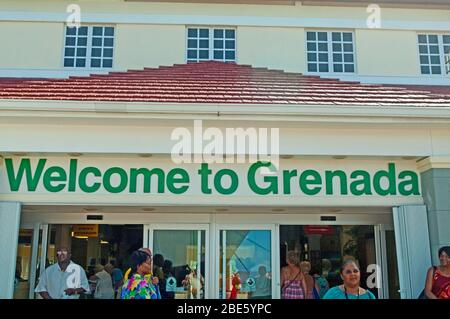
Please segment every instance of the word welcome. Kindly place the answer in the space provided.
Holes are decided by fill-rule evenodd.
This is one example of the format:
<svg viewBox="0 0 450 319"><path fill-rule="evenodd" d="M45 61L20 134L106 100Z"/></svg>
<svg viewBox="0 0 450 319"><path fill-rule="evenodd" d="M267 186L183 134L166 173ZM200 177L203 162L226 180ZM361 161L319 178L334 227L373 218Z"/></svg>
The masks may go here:
<svg viewBox="0 0 450 319"><path fill-rule="evenodd" d="M405 170L397 172L395 163L388 163L386 170L379 170L371 173L365 170L359 169L348 172L341 170L326 170L322 172L312 169L301 170L293 169L278 171L271 162L263 162L259 161L249 166L246 172L244 182L236 170L225 168L213 171L207 163L202 163L193 176L187 170L177 167L166 171L161 168L150 168L146 167L132 168L111 167L106 169L102 169L94 166L79 167L77 159L71 159L67 168L59 166L48 166L45 158L39 159L33 168L30 159L22 158L19 165L15 167L13 160L6 158L5 164L10 190L17 193L23 187L29 192L35 192L40 184L47 192L56 193L64 191L69 192L75 192L94 193L102 190L111 193L163 193L180 194L186 193L190 189L192 178L198 178L200 183L199 191L206 195L213 194L230 195L236 193L243 182L254 193L260 195L287 195L300 193L310 196L321 194L332 195L378 195L382 196L395 195L420 195L418 175L413 171ZM268 170L273 174L262 174Z"/></svg>

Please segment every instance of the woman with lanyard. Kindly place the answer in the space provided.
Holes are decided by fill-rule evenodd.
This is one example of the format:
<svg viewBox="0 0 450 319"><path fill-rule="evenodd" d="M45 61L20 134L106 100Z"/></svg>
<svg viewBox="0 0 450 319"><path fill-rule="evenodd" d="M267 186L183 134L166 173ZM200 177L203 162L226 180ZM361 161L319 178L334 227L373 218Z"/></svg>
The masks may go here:
<svg viewBox="0 0 450 319"><path fill-rule="evenodd" d="M374 295L371 292L360 287L360 271L354 260L348 260L343 263L340 272L340 274L343 281L342 285L334 287L328 290L323 299L376 299Z"/></svg>

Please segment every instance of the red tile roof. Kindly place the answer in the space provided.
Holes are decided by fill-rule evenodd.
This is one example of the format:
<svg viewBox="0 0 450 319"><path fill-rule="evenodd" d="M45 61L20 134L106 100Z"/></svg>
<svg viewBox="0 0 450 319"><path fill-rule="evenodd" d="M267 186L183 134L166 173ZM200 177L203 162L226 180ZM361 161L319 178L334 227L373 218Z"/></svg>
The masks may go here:
<svg viewBox="0 0 450 319"><path fill-rule="evenodd" d="M359 105L388 106L443 106L450 107L450 95L433 93L425 88L415 89L398 86L376 85L368 85L355 82L321 78L317 76L307 76L297 73L291 73L263 68L256 68L246 65L210 61L139 70L130 70L126 72L112 72L107 74L84 77L71 77L67 79L38 79L8 78L0 79L0 99L65 100L80 101L141 102L172 103L231 103L256 104Z"/></svg>

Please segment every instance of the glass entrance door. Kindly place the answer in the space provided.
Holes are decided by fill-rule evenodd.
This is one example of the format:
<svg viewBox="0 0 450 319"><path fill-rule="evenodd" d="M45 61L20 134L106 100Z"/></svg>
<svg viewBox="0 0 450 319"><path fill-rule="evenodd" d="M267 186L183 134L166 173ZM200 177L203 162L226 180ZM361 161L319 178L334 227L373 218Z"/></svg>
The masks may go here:
<svg viewBox="0 0 450 319"><path fill-rule="evenodd" d="M218 263L218 296L222 299L269 299L273 298L273 246L273 229L260 229L251 227L240 229L231 229L225 227L219 230L218 243L219 248Z"/></svg>
<svg viewBox="0 0 450 319"><path fill-rule="evenodd" d="M17 253L13 299L32 299L35 297L34 290L36 283L36 279L38 278L41 271L41 262L46 253L46 246L48 225L42 225L37 224L33 225L22 225L19 231L19 237L17 245Z"/></svg>
<svg viewBox="0 0 450 319"><path fill-rule="evenodd" d="M152 249L153 255L153 259L154 275L159 276L161 295L163 299L202 299L207 298L209 291L209 259L208 230L207 226L199 225L181 225L176 227L168 225L151 225L149 231L149 245Z"/></svg>
<svg viewBox="0 0 450 319"><path fill-rule="evenodd" d="M354 260L359 266L361 271L361 286L369 290L378 297L378 289L372 285L371 269L370 265L376 265L377 261L376 256L376 244L374 226L368 225L280 225L280 259L279 261L281 269L287 265L287 257L288 253L293 252L301 262L300 267L308 269L309 275L307 281L313 282L313 276L320 284L319 295L322 298L330 287L338 286L342 283L340 275L340 268L343 261L350 259ZM309 290L307 298L313 298Z"/></svg>

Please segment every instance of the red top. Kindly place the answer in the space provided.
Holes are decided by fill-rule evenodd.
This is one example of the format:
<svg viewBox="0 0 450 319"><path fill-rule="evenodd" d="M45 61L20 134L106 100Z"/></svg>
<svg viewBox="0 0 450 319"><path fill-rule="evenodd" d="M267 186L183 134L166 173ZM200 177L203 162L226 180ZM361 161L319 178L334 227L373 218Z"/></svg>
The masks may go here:
<svg viewBox="0 0 450 319"><path fill-rule="evenodd" d="M450 299L450 276L446 276L441 273L439 269L437 269L434 274L433 278L432 293L439 299Z"/></svg>

